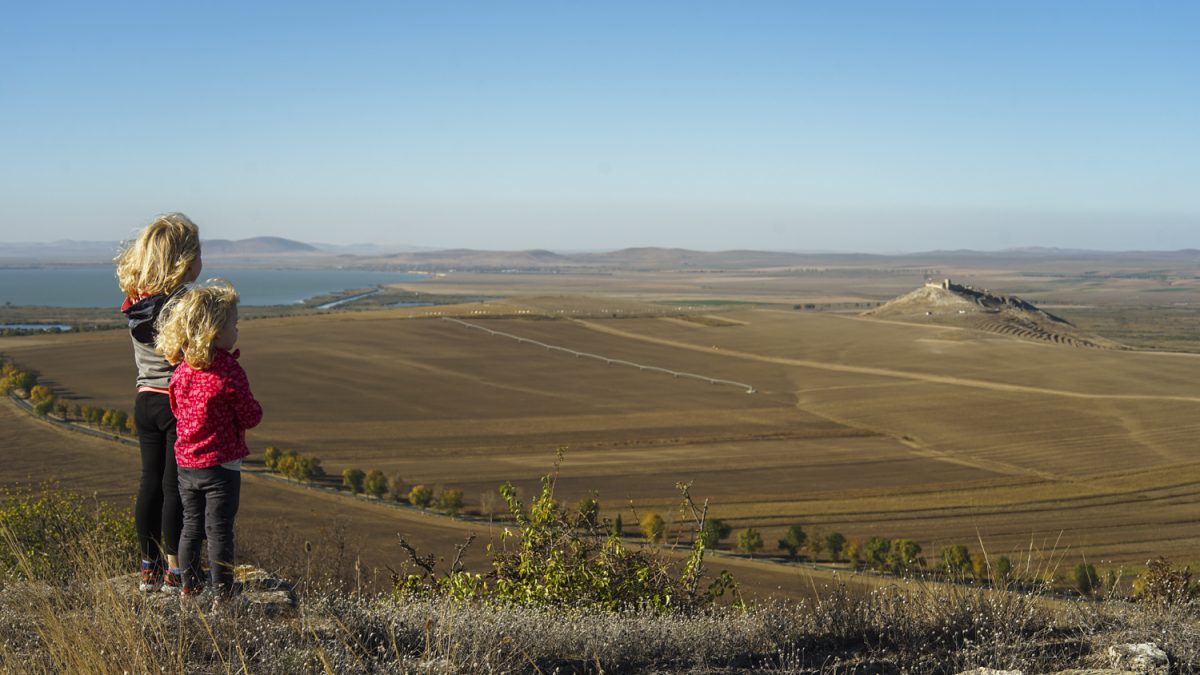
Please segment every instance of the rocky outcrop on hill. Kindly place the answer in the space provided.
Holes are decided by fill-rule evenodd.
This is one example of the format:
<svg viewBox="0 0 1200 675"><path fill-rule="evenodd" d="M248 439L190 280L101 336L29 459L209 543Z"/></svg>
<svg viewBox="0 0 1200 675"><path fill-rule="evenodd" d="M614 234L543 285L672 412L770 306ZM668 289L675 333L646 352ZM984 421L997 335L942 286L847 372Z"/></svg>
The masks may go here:
<svg viewBox="0 0 1200 675"><path fill-rule="evenodd" d="M978 289L945 279L937 282L929 282L914 291L861 314L865 316L923 323L936 323L976 329L1015 337L1080 347L1105 348L1121 348L1119 344L1097 336L1084 334L1068 321L1014 295L998 294L986 289Z"/></svg>

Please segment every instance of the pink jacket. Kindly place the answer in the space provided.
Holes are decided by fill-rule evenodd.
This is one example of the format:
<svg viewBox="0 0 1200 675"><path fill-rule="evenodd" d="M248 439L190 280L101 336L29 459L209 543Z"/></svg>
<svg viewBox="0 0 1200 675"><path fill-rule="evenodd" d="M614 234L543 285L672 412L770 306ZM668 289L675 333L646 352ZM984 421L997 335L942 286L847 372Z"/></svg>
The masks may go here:
<svg viewBox="0 0 1200 675"><path fill-rule="evenodd" d="M251 392L246 374L237 361L240 352L214 349L212 365L206 370L194 369L185 362L180 363L171 378L169 386L170 404L177 421L177 438L175 446L177 466L187 468L208 468L245 457L250 453L245 441L245 430L258 425L262 418L262 408Z"/></svg>

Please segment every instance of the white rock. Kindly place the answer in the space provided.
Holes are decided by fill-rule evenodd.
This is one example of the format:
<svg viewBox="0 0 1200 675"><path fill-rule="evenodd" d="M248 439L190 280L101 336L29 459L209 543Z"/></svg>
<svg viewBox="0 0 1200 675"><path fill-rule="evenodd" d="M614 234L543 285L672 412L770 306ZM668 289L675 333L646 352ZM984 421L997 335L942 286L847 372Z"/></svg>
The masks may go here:
<svg viewBox="0 0 1200 675"><path fill-rule="evenodd" d="M1130 643L1110 646L1108 651L1110 663L1114 668L1123 668L1137 672L1156 675L1160 673L1164 675L1168 672L1169 658L1165 652L1153 643Z"/></svg>

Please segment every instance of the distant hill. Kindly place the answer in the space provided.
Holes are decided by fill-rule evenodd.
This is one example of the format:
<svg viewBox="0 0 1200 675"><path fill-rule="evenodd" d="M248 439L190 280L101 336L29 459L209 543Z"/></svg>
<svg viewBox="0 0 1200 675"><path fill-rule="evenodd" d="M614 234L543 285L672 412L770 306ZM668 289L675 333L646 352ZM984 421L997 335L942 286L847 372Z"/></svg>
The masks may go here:
<svg viewBox="0 0 1200 675"><path fill-rule="evenodd" d="M311 245L296 241L278 237L265 236L238 240L215 239L202 241L202 249L205 257L227 257L312 254L321 254L320 250Z"/></svg>
<svg viewBox="0 0 1200 675"><path fill-rule="evenodd" d="M873 309L862 312L864 316L913 322L960 326L1022 338L1081 347L1106 348L1122 348L1118 343L1079 331L1073 324L1014 295L995 294L987 289L977 289L947 280L930 283Z"/></svg>
<svg viewBox="0 0 1200 675"><path fill-rule="evenodd" d="M0 260L47 260L72 263L89 262L110 262L119 250L119 243L114 241L89 241L60 240L52 242L32 242L0 243Z"/></svg>

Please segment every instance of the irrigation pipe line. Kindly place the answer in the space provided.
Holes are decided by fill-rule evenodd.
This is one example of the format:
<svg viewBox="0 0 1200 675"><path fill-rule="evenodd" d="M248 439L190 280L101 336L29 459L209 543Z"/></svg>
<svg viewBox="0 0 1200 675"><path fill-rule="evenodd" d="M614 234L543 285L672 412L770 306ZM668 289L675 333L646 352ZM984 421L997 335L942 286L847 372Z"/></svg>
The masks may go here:
<svg viewBox="0 0 1200 675"><path fill-rule="evenodd" d="M605 362L610 365L614 364L637 368L642 371L653 371L671 375L676 378L680 377L694 379L716 385L729 385L744 389L747 394L757 393L752 385L735 381L710 377L692 373L676 371L660 367L636 363L628 361L575 350L550 344L508 333L494 330L458 319L449 317L440 317L445 321L449 321L470 328L482 331L494 336L506 337L521 343L525 343L573 355L577 358L589 358Z"/></svg>

